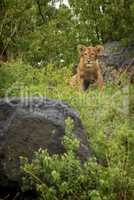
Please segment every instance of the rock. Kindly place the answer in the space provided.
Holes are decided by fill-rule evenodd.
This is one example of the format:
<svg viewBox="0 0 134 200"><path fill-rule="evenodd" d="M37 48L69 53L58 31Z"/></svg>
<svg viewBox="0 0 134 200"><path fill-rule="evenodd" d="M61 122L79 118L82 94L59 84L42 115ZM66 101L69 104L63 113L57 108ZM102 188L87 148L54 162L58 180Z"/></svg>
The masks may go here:
<svg viewBox="0 0 134 200"><path fill-rule="evenodd" d="M127 68L128 66L128 70L127 70L131 78L134 74L134 44L129 45L126 47L122 46L120 42L114 41L113 42L109 42L104 45L105 49L105 53L104 55L100 57L101 64L103 71L103 75L105 80L110 80L110 81L115 79L118 72L119 71L121 71Z"/></svg>
<svg viewBox="0 0 134 200"><path fill-rule="evenodd" d="M31 98L23 99L19 98L4 100L6 99L0 99L0 185L5 185L9 183L9 181L18 181L20 176L20 172L19 167L20 167L19 156L25 156L32 160L33 153L39 149L39 148L46 149L46 147L51 154L59 154L64 152L64 147L61 143L61 140L64 134L65 130L65 119L70 116L74 122L74 130L73 134L77 137L80 142L80 147L78 151L78 155L82 161L86 159L90 156L90 150L84 129L77 113L65 103L61 101L51 100L45 98L41 98Z"/></svg>
<svg viewBox="0 0 134 200"><path fill-rule="evenodd" d="M110 66L114 66L118 68L119 68L127 64L127 65L130 64L130 65L134 64L134 44L128 45L127 47L123 47L120 43L121 42L112 41L114 42L109 42L104 45L105 49L105 56L102 58L104 62L108 67L108 65Z"/></svg>

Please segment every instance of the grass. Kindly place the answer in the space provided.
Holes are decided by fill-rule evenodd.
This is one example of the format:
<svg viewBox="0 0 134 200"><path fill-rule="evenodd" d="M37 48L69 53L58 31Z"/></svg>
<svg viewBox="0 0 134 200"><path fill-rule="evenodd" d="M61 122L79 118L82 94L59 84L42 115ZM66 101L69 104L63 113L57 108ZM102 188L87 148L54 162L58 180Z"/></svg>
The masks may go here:
<svg viewBox="0 0 134 200"><path fill-rule="evenodd" d="M52 98L62 100L66 102L71 106L77 111L79 112L81 118L89 133L89 135L93 135L97 132L104 128L108 130L110 125L110 130L122 123L123 124L127 122L129 123L129 111L130 91L132 94L132 89L130 90L130 86L128 85L121 86L110 83L105 85L105 88L103 94L100 93L97 88L90 87L87 92L78 92L78 90L70 87L69 82L71 75L71 66L60 69L55 69L53 65L50 65L40 69L25 64L20 61L5 64L0 67L0 96L3 97L6 95L11 96L47 96L48 98Z"/></svg>

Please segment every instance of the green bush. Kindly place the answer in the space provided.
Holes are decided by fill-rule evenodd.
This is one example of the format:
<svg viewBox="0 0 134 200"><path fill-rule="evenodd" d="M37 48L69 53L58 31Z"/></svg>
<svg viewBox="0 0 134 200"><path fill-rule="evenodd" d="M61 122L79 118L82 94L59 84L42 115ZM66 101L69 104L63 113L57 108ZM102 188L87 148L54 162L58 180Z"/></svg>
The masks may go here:
<svg viewBox="0 0 134 200"><path fill-rule="evenodd" d="M63 139L63 143L66 148L66 152L62 155L54 155L50 156L47 150L40 150L36 152L33 159L31 163L25 158L21 158L23 171L25 174L23 178L23 190L26 191L30 189L36 190L39 199L45 200L49 200L53 199L58 200L62 199L67 200L90 200L110 200L125 199L132 200L134 196L133 188L134 186L134 180L133 155L134 151L133 148L133 144L134 138L132 130L130 130L127 124L119 128L115 135L110 138L112 139L106 139L104 135L103 136L99 135L97 139L98 149L103 147L103 154L105 157L105 164L99 164L94 157L90 159L83 164L79 160L76 155L76 151L79 145L78 141L71 135L72 129L72 124L69 119L68 121L67 119L66 134Z"/></svg>
<svg viewBox="0 0 134 200"><path fill-rule="evenodd" d="M21 158L22 164L22 168L25 173L25 177L23 177L23 189L24 191L28 189L33 188L38 192L40 199L44 199L49 200L53 199L57 200L62 199L89 199L92 195L96 196L96 199L99 199L99 193L95 190L93 194L93 190L96 186L97 180L97 175L95 178L96 170L96 163L93 167L90 162L85 163L82 167L81 161L77 159L76 153L79 143L76 138L75 139L71 133L73 128L71 119L67 119L66 134L63 139L63 143L66 148L66 152L62 155L56 155L50 156L47 150L40 150L34 154L35 156L31 164L29 164L27 158Z"/></svg>

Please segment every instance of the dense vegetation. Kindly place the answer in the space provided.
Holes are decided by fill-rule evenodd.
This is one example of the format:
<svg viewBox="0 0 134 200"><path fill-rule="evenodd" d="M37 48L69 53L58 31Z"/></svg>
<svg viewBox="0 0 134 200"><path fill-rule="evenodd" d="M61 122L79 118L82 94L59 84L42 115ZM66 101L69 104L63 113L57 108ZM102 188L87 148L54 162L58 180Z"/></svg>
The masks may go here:
<svg viewBox="0 0 134 200"><path fill-rule="evenodd" d="M120 41L126 44L134 42L134 0L68 0L66 6L62 0L0 0L0 60L3 56L9 62L0 64L0 97L17 96L44 96L65 101L77 111L86 129L88 138L93 151L93 157L88 160L82 165L76 155L76 150L79 144L77 140L72 138L72 129L73 123L68 118L66 129L66 136L62 139L67 151L63 156L56 155L50 156L46 150L40 150L36 152L31 164L26 159L22 158L22 169L25 174L22 187L24 191L31 189L35 189L38 194L38 199L43 200L134 200L134 138L133 111L134 105L133 101L134 97L132 93L133 87L128 84L126 77L122 77L121 85L114 83L106 83L103 95L95 88L91 86L87 92L78 92L77 88L70 88L69 81L72 74L72 64L77 63L77 45L82 44L91 45L116 40Z"/></svg>
<svg viewBox="0 0 134 200"><path fill-rule="evenodd" d="M64 1L52 0L0 0L0 51L6 50L9 58L21 57L25 62L29 62L33 65L38 63L42 64L55 63L59 68L59 66L76 62L76 49L77 45L82 43L87 45L97 43L104 43L113 40L120 40L126 43L126 44L134 41L134 31L133 33L134 25L134 4L133 0L83 0L68 0L68 6L64 5Z"/></svg>
<svg viewBox="0 0 134 200"><path fill-rule="evenodd" d="M82 166L78 159L75 151L78 146L78 143L76 139L72 140L71 130L72 126L71 122L68 118L67 122L66 135L64 138L63 142L68 152L61 156L57 155L51 156L45 150L37 152L31 164L28 163L27 159L22 159L23 169L27 175L23 179L24 191L30 188L30 187L35 188L39 195L40 199L45 200L43 199L49 200L53 199L57 200L64 199L71 200L69 199L75 200L79 199L80 200L111 200L132 199L134 198L133 187L133 170L130 165L133 163L131 147L134 144L129 141L133 138L132 131L128 126L126 121L124 126L113 129L112 135L107 139L103 129L97 131L96 134L97 134L96 141L92 143L93 146L96 151L96 155L103 156L103 162L105 158L105 165L101 165L96 162L96 156L86 162ZM98 153L95 145L99 146ZM124 132L127 131L127 134Z"/></svg>

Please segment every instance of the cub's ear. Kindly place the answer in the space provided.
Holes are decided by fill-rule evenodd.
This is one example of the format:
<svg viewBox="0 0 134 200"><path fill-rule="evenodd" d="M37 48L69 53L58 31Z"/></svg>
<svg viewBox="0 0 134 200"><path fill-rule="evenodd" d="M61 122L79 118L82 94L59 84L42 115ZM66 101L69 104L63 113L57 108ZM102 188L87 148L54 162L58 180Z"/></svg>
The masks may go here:
<svg viewBox="0 0 134 200"><path fill-rule="evenodd" d="M102 45L98 45L94 47L96 48L95 49L98 56L99 56L103 55L104 51L104 47Z"/></svg>
<svg viewBox="0 0 134 200"><path fill-rule="evenodd" d="M77 48L80 55L83 51L84 51L86 47L83 45L78 45Z"/></svg>

